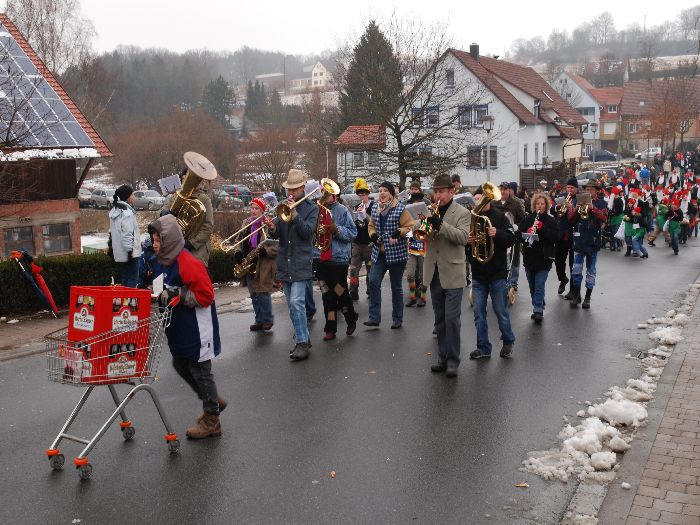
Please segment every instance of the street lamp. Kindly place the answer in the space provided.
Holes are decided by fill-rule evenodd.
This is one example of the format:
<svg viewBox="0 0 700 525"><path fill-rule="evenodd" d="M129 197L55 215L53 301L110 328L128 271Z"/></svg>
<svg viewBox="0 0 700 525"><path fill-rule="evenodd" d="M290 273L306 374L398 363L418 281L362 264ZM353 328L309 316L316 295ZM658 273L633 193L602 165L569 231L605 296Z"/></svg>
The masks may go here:
<svg viewBox="0 0 700 525"><path fill-rule="evenodd" d="M596 144L595 139L595 135L598 129L598 123L594 122L590 124L590 128L593 134L593 156L592 160L593 160L594 165L596 161L595 155L596 157L596 149L595 151Z"/></svg>
<svg viewBox="0 0 700 525"><path fill-rule="evenodd" d="M486 181L490 183L490 134L493 129L494 123L495 118L491 115L487 115L483 117L483 127L487 134L486 149Z"/></svg>

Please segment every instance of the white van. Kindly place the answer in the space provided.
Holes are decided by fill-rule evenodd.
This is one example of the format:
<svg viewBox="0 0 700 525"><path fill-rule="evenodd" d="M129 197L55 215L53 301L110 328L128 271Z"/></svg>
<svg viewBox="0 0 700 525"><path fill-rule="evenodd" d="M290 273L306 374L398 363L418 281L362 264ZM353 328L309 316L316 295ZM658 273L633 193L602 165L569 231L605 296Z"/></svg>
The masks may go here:
<svg viewBox="0 0 700 525"><path fill-rule="evenodd" d="M635 159L653 159L658 155L662 155L662 149L659 147L652 147L636 154L635 155Z"/></svg>

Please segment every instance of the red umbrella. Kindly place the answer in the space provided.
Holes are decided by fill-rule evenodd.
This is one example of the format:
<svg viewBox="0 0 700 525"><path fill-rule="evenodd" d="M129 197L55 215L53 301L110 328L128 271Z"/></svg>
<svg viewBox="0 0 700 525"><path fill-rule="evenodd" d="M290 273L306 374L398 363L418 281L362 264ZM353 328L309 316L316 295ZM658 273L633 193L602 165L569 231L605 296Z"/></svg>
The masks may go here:
<svg viewBox="0 0 700 525"><path fill-rule="evenodd" d="M57 317L58 309L50 291L41 274L42 268L34 263L32 258L25 249L21 251L13 251L11 256L18 264L22 270L23 276L27 282L34 291L37 296L51 311L55 318ZM30 264L31 271L27 270L22 263L21 259Z"/></svg>

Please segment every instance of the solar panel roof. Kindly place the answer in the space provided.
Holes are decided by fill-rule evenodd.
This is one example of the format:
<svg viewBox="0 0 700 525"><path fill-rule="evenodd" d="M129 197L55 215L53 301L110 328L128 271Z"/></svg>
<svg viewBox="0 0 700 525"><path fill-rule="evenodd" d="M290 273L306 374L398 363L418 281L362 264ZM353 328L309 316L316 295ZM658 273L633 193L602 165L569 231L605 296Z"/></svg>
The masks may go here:
<svg viewBox="0 0 700 525"><path fill-rule="evenodd" d="M96 147L93 142L57 93L40 73L6 27L0 22L0 144L22 147L42 148Z"/></svg>

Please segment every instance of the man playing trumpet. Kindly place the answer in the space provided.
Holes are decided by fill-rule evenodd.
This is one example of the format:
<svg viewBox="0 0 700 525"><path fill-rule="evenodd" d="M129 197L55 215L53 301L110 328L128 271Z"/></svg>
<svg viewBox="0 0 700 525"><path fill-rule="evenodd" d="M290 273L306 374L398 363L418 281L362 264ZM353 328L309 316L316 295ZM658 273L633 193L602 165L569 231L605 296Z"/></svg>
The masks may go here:
<svg viewBox="0 0 700 525"><path fill-rule="evenodd" d="M264 220L269 229L271 238L279 239L279 249L277 257L277 279L281 281L290 312L290 316L295 334L295 345L290 354L290 358L296 361L308 358L310 344L305 305L305 295L307 283L313 278L312 271L314 232L318 214L318 207L304 198L304 187L307 177L301 170L291 169L286 180L282 185L287 191L287 205L292 208L290 221L286 222L278 217L273 220L266 216Z"/></svg>
<svg viewBox="0 0 700 525"><path fill-rule="evenodd" d="M456 377L460 359L460 349L461 309L463 293L466 286L465 261L465 248L469 234L469 212L463 207L453 201L455 191L449 175L445 174L436 177L433 184L435 200L439 205L436 213L427 219L431 226L430 235L428 239L423 270L423 283L429 283L434 313L438 345L438 361L431 366L431 371L438 373L444 372L448 377Z"/></svg>

